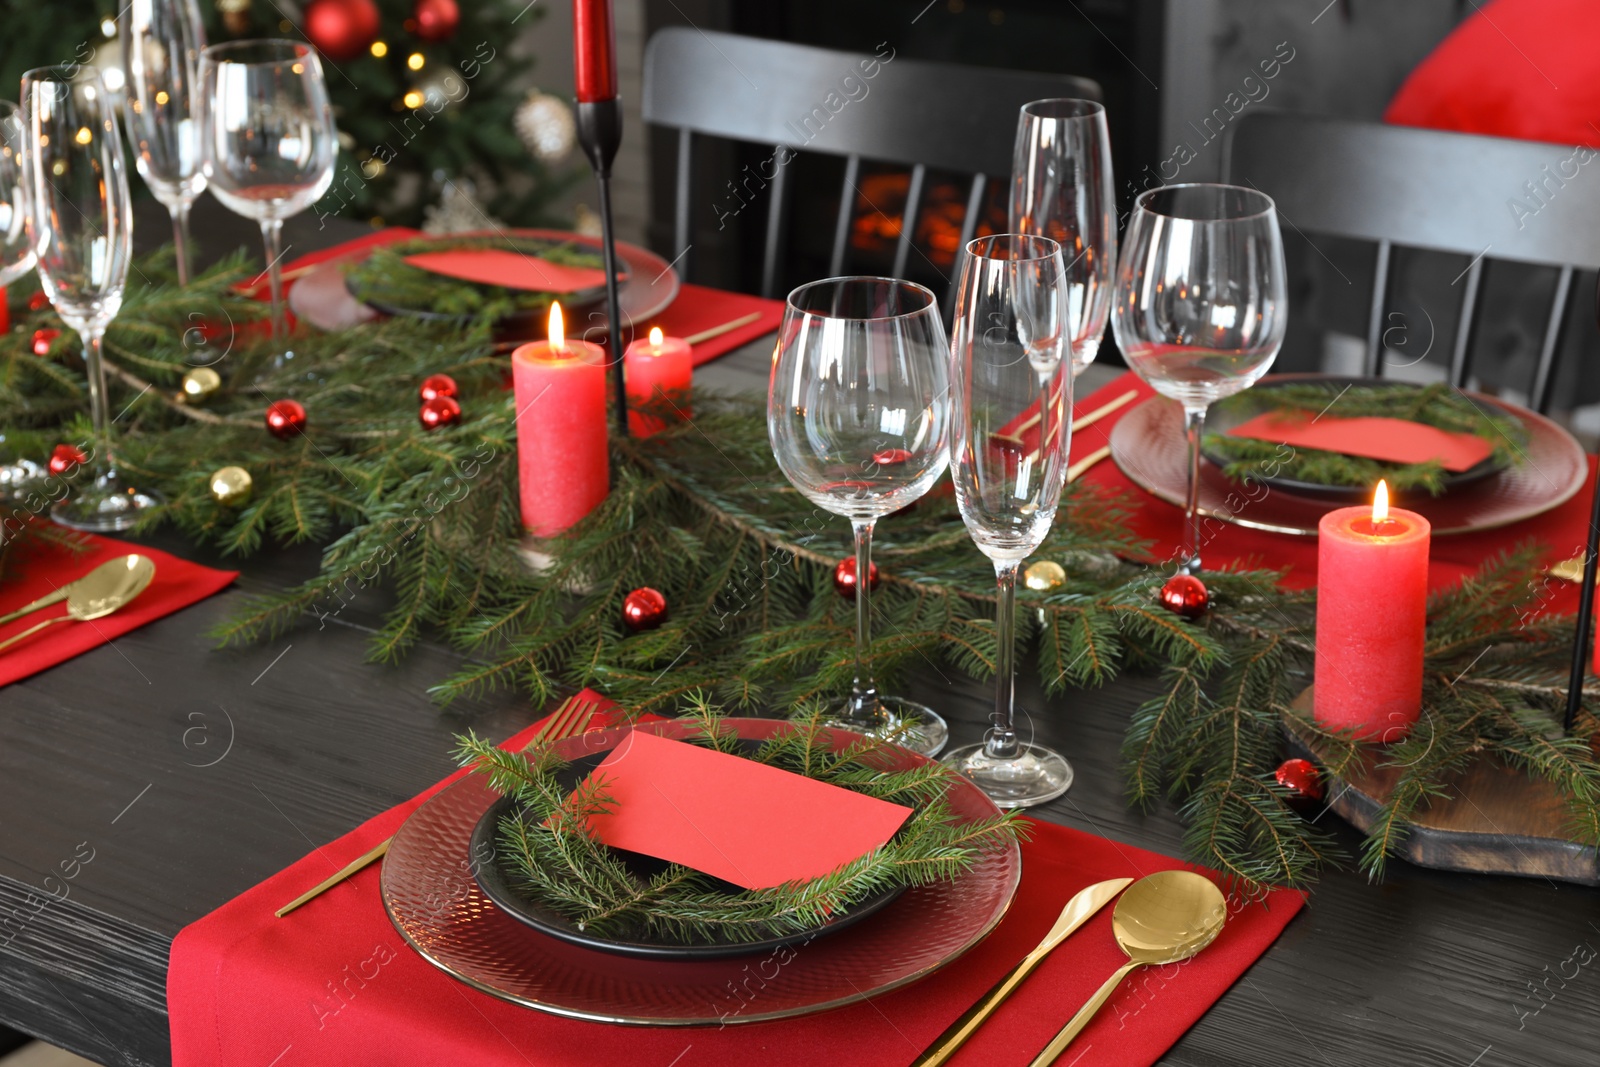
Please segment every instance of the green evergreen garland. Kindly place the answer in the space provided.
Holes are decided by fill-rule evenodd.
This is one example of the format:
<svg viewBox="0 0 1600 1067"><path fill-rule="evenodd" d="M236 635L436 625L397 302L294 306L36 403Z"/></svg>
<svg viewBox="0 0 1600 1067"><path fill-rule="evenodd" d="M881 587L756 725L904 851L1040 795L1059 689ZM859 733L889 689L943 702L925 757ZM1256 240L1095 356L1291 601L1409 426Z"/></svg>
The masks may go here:
<svg viewBox="0 0 1600 1067"><path fill-rule="evenodd" d="M617 440L613 492L587 520L550 545L554 568L535 576L522 563L512 399L488 333L397 318L343 333L299 335L292 369L270 370L270 346L241 329L218 338L197 330L196 322L245 324L263 312L229 287L247 274L235 260L183 291L170 284L170 259L143 260L107 344L123 467L171 501L156 517L238 556L290 541L324 543L321 574L301 586L255 599L217 635L225 644L261 640L301 625L322 625L381 582L392 589L394 605L371 640L374 660L394 660L425 633L443 637L467 655L466 665L434 689L443 702L490 688L518 689L538 704L587 684L635 712L677 713L698 695L735 713L782 709L847 693L853 673L853 607L832 590L833 565L851 552L847 522L811 507L775 469L759 401L696 396L694 421L646 441ZM1131 799L1146 805L1166 796L1179 804L1193 857L1251 884L1303 884L1339 855L1325 835L1290 809L1272 774L1282 755L1282 716L1309 680L1313 595L1279 588L1277 571L1240 569L1207 573L1212 609L1192 624L1156 606L1164 569L1142 563L1150 548L1128 532L1133 500L1076 483L1039 557L1063 562L1070 579L1054 592L1019 591L1018 630L1050 694L1101 683L1129 669L1162 671L1162 695L1135 714L1124 753ZM1600 842L1600 766L1589 747L1597 721L1585 711L1573 737L1558 729L1572 621L1535 614L1548 591L1529 554L1514 553L1430 605L1426 716L1410 741L1366 754L1407 768L1361 863L1376 875L1417 809L1448 790L1463 760L1492 754L1558 785L1586 842ZM889 684L914 671L958 669L983 678L994 671L992 568L972 545L949 494L935 490L909 512L880 522L874 555L882 571L871 666ZM17 328L0 337L0 452L27 448L41 462L53 441L87 438L82 369L70 331L41 359L28 345L34 328L61 325L51 312L16 312ZM417 383L440 371L462 384L463 423L430 434L416 422ZM672 618L658 630L631 635L619 620L622 597L643 584L666 593ZM197 407L172 400L183 370L224 350L225 388ZM300 399L310 414L306 435L280 443L262 429L262 409L279 396ZM232 510L210 498L209 473L229 463L245 467L256 480L252 502Z"/></svg>

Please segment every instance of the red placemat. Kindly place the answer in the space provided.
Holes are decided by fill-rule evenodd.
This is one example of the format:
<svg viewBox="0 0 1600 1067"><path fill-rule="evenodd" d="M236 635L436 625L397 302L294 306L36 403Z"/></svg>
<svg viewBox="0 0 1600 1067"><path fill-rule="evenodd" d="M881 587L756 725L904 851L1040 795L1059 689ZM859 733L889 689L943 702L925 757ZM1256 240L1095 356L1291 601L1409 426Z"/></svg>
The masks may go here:
<svg viewBox="0 0 1600 1067"><path fill-rule="evenodd" d="M1520 543L1534 541L1544 544L1546 565L1583 553L1591 498L1586 490L1551 511L1516 524L1479 533L1434 537L1431 543L1429 589L1444 589L1479 569L1489 558ZM1294 588L1308 588L1316 584L1317 538L1279 535L1218 521L1204 524L1204 556L1210 566L1233 564L1271 568L1291 568L1284 584ZM1175 559L1179 551L1184 516L1181 509L1158 499L1133 484L1109 458L1082 475L1082 482L1127 492L1139 503L1132 525L1137 535L1155 541L1154 559ZM1074 462L1107 445L1116 421L1155 393L1131 371L1075 403L1075 411L1083 415L1135 388L1139 398L1073 436L1071 452ZM1552 582L1544 609L1565 613L1576 610L1577 587L1567 582ZM1596 458L1590 456L1591 480Z"/></svg>
<svg viewBox="0 0 1600 1067"><path fill-rule="evenodd" d="M524 1065L666 1064L813 1067L818 1063L904 1067L1043 937L1070 896L1092 882L1184 866L1170 858L1056 825L1033 824L1033 839L1023 846L1023 883L1007 917L985 942L930 978L864 1003L794 1020L688 1029L621 1027L556 1017L500 1001L450 978L409 949L387 919L379 894L379 871L371 867L281 920L272 911L393 833L411 811L455 776L416 799L381 814L183 929L171 947L168 1004L175 1067L232 1067L243 1064ZM1145 1067L1161 1056L1269 946L1305 901L1300 893L1279 891L1259 903L1239 905L1216 944L1186 964L1150 969L1124 985L1072 1048L1076 1067ZM1027 1062L1124 959L1111 936L1109 906L1054 953L952 1062L971 1065ZM525 744L532 726L505 744Z"/></svg>
<svg viewBox="0 0 1600 1067"><path fill-rule="evenodd" d="M151 584L123 610L93 621L57 623L7 649L0 657L0 686L28 677L210 596L229 585L237 576L237 572L211 569L151 548L88 534L89 550L78 554L56 545L31 546L18 571L20 579L0 587L0 615L7 614L79 577L106 561L135 551L153 560L157 570ZM23 631L45 619L66 615L66 604L62 601L0 627L0 641Z"/></svg>

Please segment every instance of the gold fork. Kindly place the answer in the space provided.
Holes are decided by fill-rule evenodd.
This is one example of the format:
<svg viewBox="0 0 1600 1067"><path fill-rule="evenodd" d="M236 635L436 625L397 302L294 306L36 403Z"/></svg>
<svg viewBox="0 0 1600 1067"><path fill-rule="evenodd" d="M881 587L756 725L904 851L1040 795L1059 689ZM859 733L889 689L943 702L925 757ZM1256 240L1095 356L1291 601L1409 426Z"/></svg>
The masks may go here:
<svg viewBox="0 0 1600 1067"><path fill-rule="evenodd" d="M599 707L598 701L573 697L566 698L535 735L531 743L556 741L579 735L585 731ZM324 893L384 856L393 840L391 836L320 883L275 912L275 916L281 918Z"/></svg>

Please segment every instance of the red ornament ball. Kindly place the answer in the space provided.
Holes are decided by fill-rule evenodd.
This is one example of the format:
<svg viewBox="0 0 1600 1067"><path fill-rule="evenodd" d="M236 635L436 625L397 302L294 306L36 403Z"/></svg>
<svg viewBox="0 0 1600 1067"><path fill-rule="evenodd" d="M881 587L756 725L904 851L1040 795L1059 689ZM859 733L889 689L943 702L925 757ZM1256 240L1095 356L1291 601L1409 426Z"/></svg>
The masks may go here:
<svg viewBox="0 0 1600 1067"><path fill-rule="evenodd" d="M1187 574L1177 574L1167 580L1160 591L1160 601L1164 608L1186 619L1194 620L1204 615L1209 605L1209 594L1203 582L1197 577Z"/></svg>
<svg viewBox="0 0 1600 1067"><path fill-rule="evenodd" d="M873 463L880 466L896 466L904 463L912 457L912 453L907 450L898 448L888 448L874 453L872 457Z"/></svg>
<svg viewBox="0 0 1600 1067"><path fill-rule="evenodd" d="M314 46L331 60L338 62L352 59L364 52L376 38L380 27L380 14L374 0L313 0L304 10L303 31Z"/></svg>
<svg viewBox="0 0 1600 1067"><path fill-rule="evenodd" d="M417 0L411 21L414 25L407 28L425 41L436 42L446 40L454 34L459 23L460 13L457 0Z"/></svg>
<svg viewBox="0 0 1600 1067"><path fill-rule="evenodd" d="M27 302L27 306L30 311L36 312L44 310L49 304L49 300L47 295L42 289L31 294Z"/></svg>
<svg viewBox="0 0 1600 1067"><path fill-rule="evenodd" d="M1319 770L1312 762L1301 758L1293 758L1283 762L1276 770L1275 777L1279 785L1290 792L1292 802L1301 802L1311 804L1320 803L1325 795L1325 787Z"/></svg>
<svg viewBox="0 0 1600 1067"><path fill-rule="evenodd" d="M458 425L461 420L461 407L456 400L448 396L437 395L422 402L419 411L419 420L426 431L432 431L442 428Z"/></svg>
<svg viewBox="0 0 1600 1067"><path fill-rule="evenodd" d="M265 410L265 422L267 430L277 439L286 440L304 432L307 422L307 414L304 407L296 401L288 399L272 402Z"/></svg>
<svg viewBox="0 0 1600 1067"><path fill-rule="evenodd" d="M31 342L31 348L34 354L41 357L47 356L56 340L60 337L62 330L54 328L40 328L34 332Z"/></svg>
<svg viewBox="0 0 1600 1067"><path fill-rule="evenodd" d="M668 612L667 600L661 592L649 587L640 587L627 594L622 604L622 619L625 626L634 633L657 628L666 620Z"/></svg>
<svg viewBox="0 0 1600 1067"><path fill-rule="evenodd" d="M70 444L62 443L55 446L48 461L48 469L52 475L61 476L67 474L73 469L88 462L88 458L79 448Z"/></svg>
<svg viewBox="0 0 1600 1067"><path fill-rule="evenodd" d="M458 386L454 379L444 374L435 374L424 379L419 388L419 400L426 402L437 397L456 398L458 394Z"/></svg>
<svg viewBox="0 0 1600 1067"><path fill-rule="evenodd" d="M857 574L857 566L855 557L847 557L836 565L833 576L834 588L839 595L849 600L853 600L856 594ZM880 583L879 571L875 563L869 565L869 590L876 590Z"/></svg>

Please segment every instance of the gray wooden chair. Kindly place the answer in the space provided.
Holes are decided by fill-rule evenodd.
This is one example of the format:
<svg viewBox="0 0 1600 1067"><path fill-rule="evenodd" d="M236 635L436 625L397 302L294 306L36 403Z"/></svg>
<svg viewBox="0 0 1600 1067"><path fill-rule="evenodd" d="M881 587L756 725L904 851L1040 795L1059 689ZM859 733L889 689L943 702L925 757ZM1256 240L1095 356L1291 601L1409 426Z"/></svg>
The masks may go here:
<svg viewBox="0 0 1600 1067"><path fill-rule="evenodd" d="M971 175L961 238L963 244L973 236L990 179L1009 181L1018 109L1029 101L1051 97L1102 98L1099 84L1083 78L930 62L895 56L887 45L876 55L857 54L674 26L655 33L645 51L642 110L645 122L678 130L673 254L683 254L679 267L688 278L696 211L693 199L696 139L707 136L772 146L774 161L789 159L789 152L808 151L846 158L840 206L834 224L830 273L843 274L863 159L911 167L910 184L893 266L895 276L904 276L929 168ZM758 174L751 195L768 197L761 271L761 295L775 296L789 205L789 166L775 163Z"/></svg>
<svg viewBox="0 0 1600 1067"><path fill-rule="evenodd" d="M1542 412L1549 409L1558 353L1576 271L1600 268L1600 152L1591 149L1262 110L1248 112L1230 126L1225 146L1223 180L1260 189L1276 199L1284 229L1374 242L1374 277L1366 337L1366 372L1374 376L1383 374L1383 336L1393 254L1400 247L1436 250L1472 257L1456 286L1462 291L1448 369L1450 383L1463 387L1472 373L1470 354L1478 318L1485 260L1498 259L1557 268L1541 343L1528 390L1531 406Z"/></svg>

